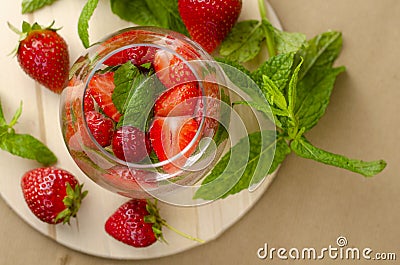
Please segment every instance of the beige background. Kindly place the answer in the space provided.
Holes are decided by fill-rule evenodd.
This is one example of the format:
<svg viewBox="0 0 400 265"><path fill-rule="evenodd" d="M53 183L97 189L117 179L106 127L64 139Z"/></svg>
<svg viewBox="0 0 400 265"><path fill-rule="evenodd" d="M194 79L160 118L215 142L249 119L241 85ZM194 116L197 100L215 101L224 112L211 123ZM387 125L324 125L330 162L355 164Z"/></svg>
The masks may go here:
<svg viewBox="0 0 400 265"><path fill-rule="evenodd" d="M399 156L400 144L397 138L400 134L400 121L398 100L400 96L400 48L400 0L270 0L287 31L302 31L309 37L329 29L342 30L344 39L344 49L337 64L347 66L347 72L339 77L327 112L318 125L307 135L312 143L328 150L367 160L384 158L389 164L384 172L370 180L349 172L291 156L286 160L273 184L251 211L240 221L216 240L180 254L155 260L141 261L119 261L100 259L70 250L41 235L21 220L4 202L0 199L0 264L41 264L45 265L62 264L76 265L81 264L144 264L287 264L289 261L269 260L259 260L256 255L257 249L267 243L272 247L297 248L309 247L320 248L336 245L336 238L341 235L346 236L350 247L370 248L377 252L396 252L397 261L387 261L383 264L398 264L400 257L400 187ZM297 261L296 264L369 264L373 261L333 261L327 258L317 261Z"/></svg>

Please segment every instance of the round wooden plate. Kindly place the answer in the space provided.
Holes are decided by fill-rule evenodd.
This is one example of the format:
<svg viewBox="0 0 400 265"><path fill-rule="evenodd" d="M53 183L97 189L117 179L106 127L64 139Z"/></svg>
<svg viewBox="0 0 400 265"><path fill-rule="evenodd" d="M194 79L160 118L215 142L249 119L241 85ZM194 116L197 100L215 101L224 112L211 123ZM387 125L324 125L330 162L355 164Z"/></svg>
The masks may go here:
<svg viewBox="0 0 400 265"><path fill-rule="evenodd" d="M15 128L17 132L29 133L45 142L56 154L59 160L56 166L69 170L83 183L90 194L84 201L77 220L72 221L71 226L59 226L48 225L38 220L30 211L24 201L20 187L20 179L26 171L40 166L36 162L13 156L0 150L0 166L2 173L0 179L0 190L2 197L17 214L38 231L60 243L75 250L96 256L119 259L146 259L160 257L178 253L198 245L198 243L188 240L165 229L164 235L170 244L157 243L145 249L136 249L116 241L104 232L104 221L127 199L112 193L100 187L84 175L74 163L64 145L59 124L59 96L38 85L21 70L16 59L6 55L14 49L18 38L6 25L7 20L19 28L23 20L31 23L35 21L43 25L49 25L56 18L56 27L62 27L59 33L68 41L72 63L84 50L77 33L77 23L80 12L86 1L57 1L52 5L29 15L21 15L20 1L10 1L0 9L0 35L3 39L0 43L0 97L6 118L10 119L23 100L23 113ZM257 201L273 180L275 174L267 177L260 187L252 193L244 191L234 196L199 207L182 207L160 204L161 215L173 226L189 234L208 241L213 240L241 218ZM109 5L101 0L90 23L90 37L93 42L112 31L133 25L121 20L111 13ZM243 0L243 9L240 19L259 18L257 0ZM268 4L269 18L276 27L281 27L277 17Z"/></svg>

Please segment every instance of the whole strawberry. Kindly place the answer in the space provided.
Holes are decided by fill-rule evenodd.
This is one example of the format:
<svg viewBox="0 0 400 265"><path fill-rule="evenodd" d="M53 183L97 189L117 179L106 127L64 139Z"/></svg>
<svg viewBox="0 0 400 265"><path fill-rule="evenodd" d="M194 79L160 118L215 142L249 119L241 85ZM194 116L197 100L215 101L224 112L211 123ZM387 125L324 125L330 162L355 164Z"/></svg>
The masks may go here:
<svg viewBox="0 0 400 265"><path fill-rule="evenodd" d="M162 234L162 227L164 226L182 236L189 239L202 243L204 243L204 241L186 234L169 225L160 215L157 206L157 199L154 203L149 200L139 199L132 199L120 206L107 220L105 224L105 231L111 236L117 240L137 248L150 246L158 240L166 242Z"/></svg>
<svg viewBox="0 0 400 265"><path fill-rule="evenodd" d="M156 242L158 238L162 239L161 224L156 220L158 217L158 211L154 205L148 204L146 200L132 199L119 207L114 214L109 217L105 224L105 231L117 240L129 245L136 247L146 247L151 245Z"/></svg>
<svg viewBox="0 0 400 265"><path fill-rule="evenodd" d="M180 15L192 39L197 42L209 53L213 52L216 48L228 34L237 20L240 14L242 6L242 0L211 0L207 1L201 0L178 0L178 7Z"/></svg>
<svg viewBox="0 0 400 265"><path fill-rule="evenodd" d="M21 186L24 198L29 208L33 213L37 217L42 221L50 224L65 223L69 223L71 217L75 217L81 204L82 199L87 195L87 191L82 192L82 186L72 174L62 169L51 167L44 167L31 170L24 174L21 181Z"/></svg>
<svg viewBox="0 0 400 265"><path fill-rule="evenodd" d="M68 81L69 65L69 56L67 43L65 41L52 27L54 22L48 27L43 27L36 23L31 25L24 21L22 25L22 33L10 24L9 27L15 32L20 35L20 41L16 50L17 59L22 69L32 78L55 93L61 93Z"/></svg>

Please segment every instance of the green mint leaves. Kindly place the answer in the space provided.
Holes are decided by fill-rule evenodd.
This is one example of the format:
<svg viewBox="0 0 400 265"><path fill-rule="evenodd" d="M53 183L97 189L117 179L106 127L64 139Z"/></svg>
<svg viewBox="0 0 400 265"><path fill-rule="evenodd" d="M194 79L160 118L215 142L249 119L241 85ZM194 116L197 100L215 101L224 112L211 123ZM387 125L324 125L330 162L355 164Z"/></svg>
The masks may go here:
<svg viewBox="0 0 400 265"><path fill-rule="evenodd" d="M32 136L27 134L17 134L13 128L13 127L17 122L22 112L22 103L8 124L5 118L0 101L0 149L8 152L14 155L29 159L33 159L46 166L49 165L54 164L57 160L56 156L41 142Z"/></svg>
<svg viewBox="0 0 400 265"><path fill-rule="evenodd" d="M89 22L98 4L99 0L88 0L86 4L84 6L79 17L78 22L78 34L81 40L84 47L87 48L90 46L88 28L89 30Z"/></svg>
<svg viewBox="0 0 400 265"><path fill-rule="evenodd" d="M116 107L123 116L117 126L127 125L134 126L143 130L146 128L147 121L150 114L156 98L165 89L161 83L152 72L144 74L134 65L129 61L115 70L114 79L115 88L112 97L113 102Z"/></svg>
<svg viewBox="0 0 400 265"><path fill-rule="evenodd" d="M265 33L263 28L263 24L259 21L255 20L248 20L239 22L233 27L231 31L226 38L222 43L219 51L220 55L232 61L239 62L244 62L248 61L252 59L260 52L261 48L261 44L265 38Z"/></svg>
<svg viewBox="0 0 400 265"><path fill-rule="evenodd" d="M272 131L263 131L263 132L256 132L248 135L248 137L242 138L228 153L224 155L208 176L204 180L201 187L197 191L194 198L200 198L208 200L213 200L226 197L239 192L244 189L248 188L253 181L254 177L259 182L265 175L270 165L267 163L260 163L260 159L265 160L271 160L274 155L274 140L275 133ZM265 141L263 145L262 134L263 133L264 137L272 139L273 141ZM243 154L245 154L248 153L248 159L243 159ZM235 156L235 159L230 159Z"/></svg>
<svg viewBox="0 0 400 265"><path fill-rule="evenodd" d="M332 31L323 33L299 46L297 40L293 35L285 40L287 47L299 47L297 52L290 48L284 53L279 53L269 59L252 72L244 71L259 87L269 106L263 105L262 101L238 102L234 104L242 104L250 106L262 112L275 121L277 132L275 142L275 151L270 169L264 169L264 176L274 172L284 160L286 156L292 152L303 158L310 159L329 165L338 167L369 177L377 174L385 168L386 162L382 160L374 161L365 161L348 158L342 155L332 153L313 146L303 134L313 128L324 114L329 103L329 99L337 76L344 71L345 67L334 67L333 65L340 52L342 45L342 37L340 33ZM260 182L263 178L258 177L253 180L256 164L266 161L257 157L264 152L264 148L260 147L259 132L251 134L244 138L227 153L217 164L198 189L194 197L208 200L226 197L246 189L252 190L251 186ZM232 151L241 149L244 142L250 143L248 163L238 164L239 169L243 169L240 177L234 172L225 173ZM243 68L237 66L237 60L229 63L227 59L221 60L240 70ZM273 46L274 51L283 51ZM221 190L228 191L221 195ZM278 43L276 37L273 42ZM214 185L207 185L212 181ZM230 173L230 181L227 180Z"/></svg>
<svg viewBox="0 0 400 265"><path fill-rule="evenodd" d="M303 136L291 142L290 146L293 151L299 156L304 158L311 159L326 164L342 168L358 173L364 176L369 177L376 175L384 169L386 165L386 162L382 160L376 161L367 162L355 159L351 159L341 155L331 153L320 149L314 146Z"/></svg>
<svg viewBox="0 0 400 265"><path fill-rule="evenodd" d="M110 0L112 12L117 15L122 19L132 22L138 25L147 26L156 26L169 29L188 35L186 28L183 23L179 14L178 7L178 0L160 0L156 1L152 0Z"/></svg>
<svg viewBox="0 0 400 265"><path fill-rule="evenodd" d="M264 41L266 41L268 50L270 57L274 56L281 53L297 52L306 42L306 38L304 34L298 33L291 33L279 30L273 27L266 16L264 0L259 0L261 20L248 20L239 22L233 27L231 31L222 43L219 52L221 56L231 61L241 63L249 61L257 56L261 50L261 46Z"/></svg>
<svg viewBox="0 0 400 265"><path fill-rule="evenodd" d="M21 6L22 10L22 14L31 13L47 5L50 5L56 1L57 0L23 0Z"/></svg>

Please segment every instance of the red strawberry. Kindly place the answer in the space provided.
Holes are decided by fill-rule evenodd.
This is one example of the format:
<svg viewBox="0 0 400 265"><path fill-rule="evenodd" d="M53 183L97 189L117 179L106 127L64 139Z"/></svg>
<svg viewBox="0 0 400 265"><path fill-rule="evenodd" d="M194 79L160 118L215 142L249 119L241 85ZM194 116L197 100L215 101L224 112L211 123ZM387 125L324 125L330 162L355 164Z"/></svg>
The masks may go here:
<svg viewBox="0 0 400 265"><path fill-rule="evenodd" d="M82 192L82 187L71 173L64 170L53 167L48 167L44 168L38 168L25 173L21 181L21 186L26 203L35 216L44 222L52 224L56 224L61 222L65 223L69 223L71 217L75 217L79 209L82 199L87 195L87 191Z"/></svg>
<svg viewBox="0 0 400 265"><path fill-rule="evenodd" d="M105 231L111 236L117 240L129 245L136 247L146 247L151 245L156 242L158 238L162 238L161 225L157 219L160 219L157 208L153 205L149 204L144 200L132 199L119 207L108 219L105 224Z"/></svg>
<svg viewBox="0 0 400 265"><path fill-rule="evenodd" d="M240 14L242 6L242 0L214 0L210 1L196 0L178 0L178 7L181 17L193 40L197 42L209 53L213 52L218 45L222 42L235 24Z"/></svg>
<svg viewBox="0 0 400 265"><path fill-rule="evenodd" d="M93 97L103 112L109 117L118 122L121 116L121 115L115 106L112 100L112 94L115 88L114 81L114 72L109 72L102 74L95 74L90 81L88 87Z"/></svg>
<svg viewBox="0 0 400 265"><path fill-rule="evenodd" d="M112 149L116 157L122 160L133 163L138 162L142 160L147 156L149 151L146 134L139 129L135 127L131 126L122 126L114 133L112 141Z"/></svg>
<svg viewBox="0 0 400 265"><path fill-rule="evenodd" d="M154 107L154 116L179 116L192 115L197 105L198 98L201 94L196 82L191 82L178 85L162 93L156 101Z"/></svg>
<svg viewBox="0 0 400 265"><path fill-rule="evenodd" d="M194 74L187 64L182 59L170 52L165 50L160 49L156 52L153 65L157 76L164 85L168 88L174 87L179 84L195 81L198 80ZM191 47L182 43L175 41L175 52L181 56L187 61L194 60L199 57L196 51Z"/></svg>
<svg viewBox="0 0 400 265"><path fill-rule="evenodd" d="M84 100L84 112L94 111L95 109L93 98L91 95L91 93L90 89L88 89L85 91Z"/></svg>
<svg viewBox="0 0 400 265"><path fill-rule="evenodd" d="M129 48L116 53L109 58L105 61L104 62L105 65L111 66L115 66L123 64L130 60L135 66L139 67L144 64L149 63L153 64L155 54L157 49L155 47L145 46L138 46L130 48Z"/></svg>
<svg viewBox="0 0 400 265"><path fill-rule="evenodd" d="M48 27L43 27L35 23L32 25L24 21L22 26L23 32L18 31L17 29L10 24L9 25L11 29L21 36L21 39L16 51L18 61L22 69L32 78L44 86L56 93L60 93L68 83L69 63L69 58L68 47L65 41L52 27L54 22Z"/></svg>
<svg viewBox="0 0 400 265"><path fill-rule="evenodd" d="M96 141L103 147L105 147L111 144L111 142L114 130L114 124L113 120L96 111L90 111L85 114L86 120L87 125L91 133Z"/></svg>
<svg viewBox="0 0 400 265"><path fill-rule="evenodd" d="M152 147L160 161L163 161L171 159L182 151L191 143L195 136L199 127L198 123L193 118L183 117L158 117L153 122L149 131ZM169 173L174 173L180 170L180 169L185 163L187 159L196 149L198 142L197 140L188 151L183 156L164 166L163 169Z"/></svg>
<svg viewBox="0 0 400 265"><path fill-rule="evenodd" d="M202 239L195 238L182 232L168 224L165 220L161 218L157 204L157 199L154 203L149 200L132 199L119 207L107 220L105 224L105 231L111 236L117 240L134 247L147 247L159 240L166 242L162 234L162 227L164 226L178 234L188 239L196 241L200 243L204 243Z"/></svg>

